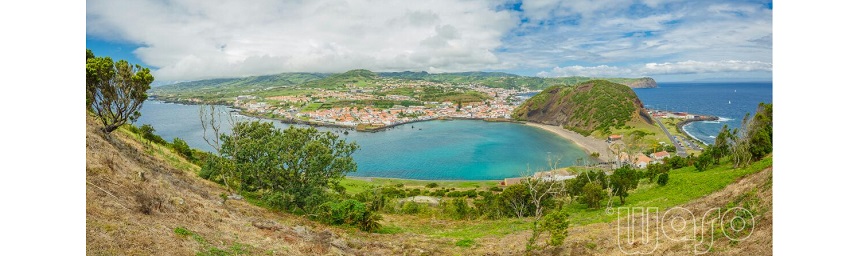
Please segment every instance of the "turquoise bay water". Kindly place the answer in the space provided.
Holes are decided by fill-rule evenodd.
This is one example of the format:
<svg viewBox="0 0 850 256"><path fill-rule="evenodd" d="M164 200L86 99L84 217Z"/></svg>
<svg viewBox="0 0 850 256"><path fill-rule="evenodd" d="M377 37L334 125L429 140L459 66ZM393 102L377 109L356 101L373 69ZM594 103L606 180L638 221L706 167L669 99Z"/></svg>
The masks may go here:
<svg viewBox="0 0 850 256"><path fill-rule="evenodd" d="M487 180L521 176L526 170L537 171L548 169L548 156L561 159L559 167L572 165L579 158L589 159L587 154L575 144L547 131L521 124L477 121L473 120L456 120L452 121L431 121L408 124L380 132L368 133L351 131L345 136L342 129L319 127L319 130L333 132L350 142L354 141L362 147L354 155L359 170L349 176L398 178L436 180ZM190 146L209 151L213 149L204 142L198 114L199 106L173 104L150 101L144 104L141 117L135 124L151 124L159 135L169 141L176 137L186 140ZM291 125L274 121L276 127L285 128ZM231 131L226 121L223 126L226 132ZM242 116L241 120L253 119Z"/></svg>

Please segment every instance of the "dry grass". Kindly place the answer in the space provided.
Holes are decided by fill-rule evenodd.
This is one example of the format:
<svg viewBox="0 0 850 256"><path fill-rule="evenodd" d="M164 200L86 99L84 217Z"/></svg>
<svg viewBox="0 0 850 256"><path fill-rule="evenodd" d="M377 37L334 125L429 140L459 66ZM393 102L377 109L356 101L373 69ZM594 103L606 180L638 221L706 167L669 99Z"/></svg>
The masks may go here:
<svg viewBox="0 0 850 256"><path fill-rule="evenodd" d="M219 185L199 178L190 170L177 170L165 160L171 152L150 147L137 142L135 137L122 132L114 132L108 136L99 131L95 122L89 118L87 122L86 145L86 246L88 255L195 255L199 253L225 252L234 255L294 255L383 254L403 250L402 246L383 247L351 238L352 234L366 237L370 236L354 231L324 226L300 217L271 211L251 205L243 201L229 200L223 205L218 195L227 192ZM192 232L191 236L176 234L177 227Z"/></svg>

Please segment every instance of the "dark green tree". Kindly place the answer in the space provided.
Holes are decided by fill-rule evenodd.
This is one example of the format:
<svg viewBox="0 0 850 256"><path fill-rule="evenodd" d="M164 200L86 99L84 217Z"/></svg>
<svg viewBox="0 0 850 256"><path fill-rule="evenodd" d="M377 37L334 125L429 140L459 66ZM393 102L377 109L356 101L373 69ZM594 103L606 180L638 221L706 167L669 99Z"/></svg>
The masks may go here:
<svg viewBox="0 0 850 256"><path fill-rule="evenodd" d="M699 171L704 171L708 169L714 162L715 160L713 156L714 155L716 150L715 150L710 146L709 146L697 157L695 162L694 164L695 168Z"/></svg>
<svg viewBox="0 0 850 256"><path fill-rule="evenodd" d="M112 59L108 57L94 57L90 50L87 50L86 71L86 82L87 108L92 110L104 126L102 130L106 133L110 133L128 121L134 121L141 115L138 111L147 97L146 91L150 89L150 84L155 80L148 68L144 68L139 65L132 65L123 59L113 63Z"/></svg>
<svg viewBox="0 0 850 256"><path fill-rule="evenodd" d="M618 196L620 200L622 206L625 202L625 198L629 195L628 191L636 188L638 184L638 176L636 171L627 165L622 167L615 170L613 174L609 177L610 183L612 190L613 195Z"/></svg>
<svg viewBox="0 0 850 256"><path fill-rule="evenodd" d="M665 186L668 183L669 179L669 174L665 172L665 173L660 174L657 181L657 184L661 186Z"/></svg>
<svg viewBox="0 0 850 256"><path fill-rule="evenodd" d="M714 145L715 149L717 150L716 153L720 158L727 156L731 154L731 144L733 141L732 134L727 125L724 125L721 130L716 137ZM719 158L715 161L719 162Z"/></svg>
<svg viewBox="0 0 850 256"><path fill-rule="evenodd" d="M647 178L649 182L653 182L657 176L663 173L665 173L670 170L670 165L662 163L655 163L647 165L647 173L646 171Z"/></svg>
<svg viewBox="0 0 850 256"><path fill-rule="evenodd" d="M517 218L521 218L529 215L532 210L531 201L531 196L528 189L525 184L516 184L508 187L500 194L500 197L503 205L507 207L509 212L512 212Z"/></svg>
<svg viewBox="0 0 850 256"><path fill-rule="evenodd" d="M665 159L665 164L667 164L673 169L679 169L688 166L688 160L678 155L676 155Z"/></svg>
<svg viewBox="0 0 850 256"><path fill-rule="evenodd" d="M326 190L338 186L340 179L350 172L356 171L356 164L351 156L359 147L354 143L348 143L331 132L320 132L314 128L297 128L293 126L285 130L276 129L271 122L252 121L254 122L240 122L235 125L231 135L222 135L222 156L234 163L237 171L239 188L244 191L269 191L280 193L286 198L291 198L293 206L305 212L310 212L309 206L319 205L327 199Z"/></svg>
<svg viewBox="0 0 850 256"><path fill-rule="evenodd" d="M754 160L758 160L771 153L772 151L772 141L773 137L772 124L772 104L760 103L756 112L756 113L750 121L748 130L749 145L750 143L749 151Z"/></svg>
<svg viewBox="0 0 850 256"><path fill-rule="evenodd" d="M589 182L584 185L582 189L582 197L580 198L580 202L584 203L590 208L600 208L600 203L606 196L604 191L601 186L596 182Z"/></svg>

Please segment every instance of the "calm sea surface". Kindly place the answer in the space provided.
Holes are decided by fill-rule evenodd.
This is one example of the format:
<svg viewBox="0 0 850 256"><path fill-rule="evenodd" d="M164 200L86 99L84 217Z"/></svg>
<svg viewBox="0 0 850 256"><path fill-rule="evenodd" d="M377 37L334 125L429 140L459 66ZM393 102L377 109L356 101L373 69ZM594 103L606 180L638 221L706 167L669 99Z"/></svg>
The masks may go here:
<svg viewBox="0 0 850 256"><path fill-rule="evenodd" d="M588 159L587 154L572 142L540 129L519 124L465 120L420 122L404 125L381 132L369 133L350 131L348 136L343 134L341 129L319 127L318 130L334 132L349 141L354 141L362 147L354 155L359 170L349 176L404 178L411 179L445 179L468 180L497 179L520 176L527 170L538 171L548 166L547 156L561 157L561 166L571 165L579 158ZM204 142L198 112L200 106L174 104L152 101L144 103L141 116L136 125L151 124L159 135L169 141L176 137L186 140L190 146L209 151L213 149ZM274 122L277 127L285 128L291 125ZM230 132L230 126L225 123L226 132ZM254 119L242 116L241 120Z"/></svg>
<svg viewBox="0 0 850 256"><path fill-rule="evenodd" d="M690 123L684 127L685 131L704 142L713 144L714 139L724 124L733 129L741 126L741 121L747 113L754 114L760 102L772 103L772 83L659 83L658 88L640 89L634 90L646 107L656 109L662 109L674 111L683 111L698 114L712 115L720 117L720 121L698 122Z"/></svg>

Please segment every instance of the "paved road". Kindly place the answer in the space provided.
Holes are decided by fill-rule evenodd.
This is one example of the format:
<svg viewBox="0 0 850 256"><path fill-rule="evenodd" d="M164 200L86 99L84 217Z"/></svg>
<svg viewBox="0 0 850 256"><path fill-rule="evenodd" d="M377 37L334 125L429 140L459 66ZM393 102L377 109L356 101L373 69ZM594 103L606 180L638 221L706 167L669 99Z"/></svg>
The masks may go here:
<svg viewBox="0 0 850 256"><path fill-rule="evenodd" d="M662 130L668 137L676 148L677 149L677 153L679 156L686 157L687 155L685 148L681 145L677 138L670 134L669 132L660 120L659 121L656 117L652 117L655 122L660 126Z"/></svg>

